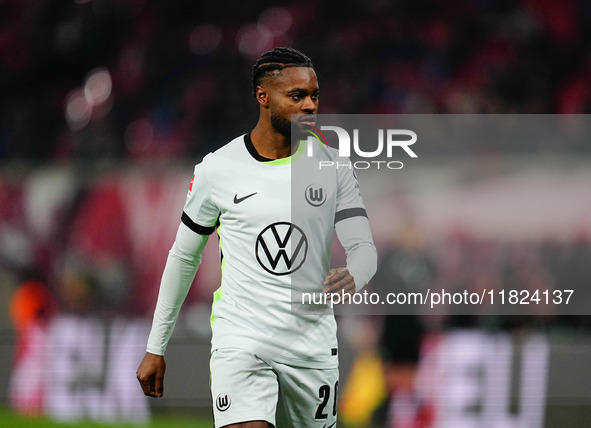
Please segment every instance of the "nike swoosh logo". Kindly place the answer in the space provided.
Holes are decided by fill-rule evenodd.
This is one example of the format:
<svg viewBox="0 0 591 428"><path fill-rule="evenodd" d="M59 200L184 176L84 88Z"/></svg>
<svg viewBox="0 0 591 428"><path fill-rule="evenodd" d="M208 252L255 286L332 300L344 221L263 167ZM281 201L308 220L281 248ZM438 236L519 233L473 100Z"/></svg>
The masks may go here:
<svg viewBox="0 0 591 428"><path fill-rule="evenodd" d="M240 203L248 198L257 194L259 192L255 192L253 193L240 198L239 199L237 193L234 197L234 198L233 202L236 204Z"/></svg>
<svg viewBox="0 0 591 428"><path fill-rule="evenodd" d="M325 424L323 427L324 428L329 428L333 427L336 423L335 421L334 423L327 427L326 426Z"/></svg>

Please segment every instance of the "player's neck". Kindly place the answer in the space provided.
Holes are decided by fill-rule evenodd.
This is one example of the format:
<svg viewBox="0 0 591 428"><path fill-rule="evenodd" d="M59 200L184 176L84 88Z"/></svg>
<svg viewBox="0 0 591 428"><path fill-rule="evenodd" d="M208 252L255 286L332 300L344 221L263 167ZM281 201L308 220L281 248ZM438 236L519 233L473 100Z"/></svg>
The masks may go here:
<svg viewBox="0 0 591 428"><path fill-rule="evenodd" d="M269 159L281 159L291 156L292 152L291 144L290 140L276 131L271 127L259 122L250 134L252 143L259 155Z"/></svg>

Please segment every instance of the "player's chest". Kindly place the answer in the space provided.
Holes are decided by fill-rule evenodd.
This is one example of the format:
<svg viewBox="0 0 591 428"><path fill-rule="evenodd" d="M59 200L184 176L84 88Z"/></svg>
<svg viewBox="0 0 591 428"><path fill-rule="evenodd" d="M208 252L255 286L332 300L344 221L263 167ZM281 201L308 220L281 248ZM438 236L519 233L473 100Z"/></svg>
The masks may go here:
<svg viewBox="0 0 591 428"><path fill-rule="evenodd" d="M304 175L296 174L289 168L283 168L276 170L253 170L245 171L224 177L223 185L216 186L215 202L220 209L222 220L241 222L245 224L259 223L266 224L272 221L286 221L292 218L300 218L304 221L328 215L333 215L336 201L336 185L332 176L325 174L312 172Z"/></svg>

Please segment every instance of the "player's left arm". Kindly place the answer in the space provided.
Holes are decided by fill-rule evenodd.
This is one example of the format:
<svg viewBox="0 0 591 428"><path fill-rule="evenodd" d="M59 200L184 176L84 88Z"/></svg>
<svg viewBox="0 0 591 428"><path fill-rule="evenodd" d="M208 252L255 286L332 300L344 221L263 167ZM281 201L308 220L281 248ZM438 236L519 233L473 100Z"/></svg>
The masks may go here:
<svg viewBox="0 0 591 428"><path fill-rule="evenodd" d="M369 224L368 218L364 216L355 216L340 221L335 224L338 239L345 249L347 262L347 266L332 269L327 273L324 284L325 288L324 293L342 293L353 294L359 291L366 285L376 272L377 268L377 252L373 241Z"/></svg>
<svg viewBox="0 0 591 428"><path fill-rule="evenodd" d="M337 169L337 194L335 220L335 229L339 240L346 252L347 266L329 270L324 281L325 293L343 292L353 294L361 290L373 276L377 269L377 252L373 241L367 213L361 195L360 188L357 178L352 169Z"/></svg>

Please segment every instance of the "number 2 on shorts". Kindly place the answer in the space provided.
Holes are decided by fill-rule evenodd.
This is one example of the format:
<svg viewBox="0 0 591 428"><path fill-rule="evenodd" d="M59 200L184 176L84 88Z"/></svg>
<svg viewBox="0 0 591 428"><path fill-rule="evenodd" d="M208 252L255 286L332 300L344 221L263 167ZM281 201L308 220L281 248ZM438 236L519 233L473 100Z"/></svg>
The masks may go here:
<svg viewBox="0 0 591 428"><path fill-rule="evenodd" d="M315 419L326 419L329 417L325 412L325 408L329 401L331 393L331 389L330 386L325 384L319 387L319 397L322 401L319 406L317 410L315 415ZM338 384L338 380L334 387L334 395L332 413L333 416L336 416L337 412L337 406Z"/></svg>

